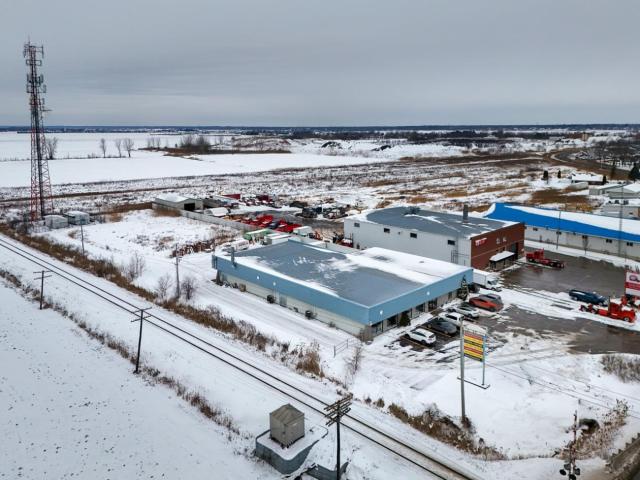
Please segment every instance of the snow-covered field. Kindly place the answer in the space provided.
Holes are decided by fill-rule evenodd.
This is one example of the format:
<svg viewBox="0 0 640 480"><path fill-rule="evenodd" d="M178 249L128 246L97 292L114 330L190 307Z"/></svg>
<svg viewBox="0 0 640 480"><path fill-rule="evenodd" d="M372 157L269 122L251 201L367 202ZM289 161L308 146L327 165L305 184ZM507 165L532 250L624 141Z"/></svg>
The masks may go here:
<svg viewBox="0 0 640 480"><path fill-rule="evenodd" d="M143 379L132 374L132 365L98 342L91 339L71 321L50 310L39 311L37 304L26 300L0 280L0 303L3 307L0 319L0 405L0 427L3 436L0 451L0 478L12 479L127 478L175 478L210 479L213 471L220 478L279 478L268 466L256 462L241 451L238 442L228 441L226 430L211 422L165 387L151 385Z"/></svg>

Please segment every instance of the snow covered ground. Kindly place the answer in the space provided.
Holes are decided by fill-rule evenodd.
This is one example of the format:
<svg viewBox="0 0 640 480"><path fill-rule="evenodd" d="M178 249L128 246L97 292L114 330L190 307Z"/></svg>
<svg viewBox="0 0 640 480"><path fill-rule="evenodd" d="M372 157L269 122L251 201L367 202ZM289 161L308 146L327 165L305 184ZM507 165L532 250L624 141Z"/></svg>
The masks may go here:
<svg viewBox="0 0 640 480"><path fill-rule="evenodd" d="M3 436L0 452L0 477L9 479L130 478L176 478L209 479L214 471L217 478L279 478L270 467L256 461L242 451L238 441L228 441L226 430L211 422L165 387L152 385L133 374L131 365L114 352L88 336L72 322L51 310L38 311L38 305L23 298L0 280L0 303L3 307L0 319L0 405L0 426Z"/></svg>
<svg viewBox="0 0 640 480"><path fill-rule="evenodd" d="M635 386L626 384L603 372L598 356L577 355L569 351L566 340L552 340L507 334L501 337L490 357L487 377L491 387L487 390L467 386L468 413L480 436L490 445L497 447L509 457L518 456L537 458L539 472L554 465L555 460L544 458L567 442L565 431L572 411L577 407L581 416L601 418L618 398L629 400L632 415L627 428L616 439L616 445L623 443L639 426L640 404L633 400ZM308 344L314 340L319 341L324 370L335 378L344 379L358 399L384 400L387 405L394 403L401 405L413 414L419 414L433 404L454 418L460 416L457 352L458 344L454 342L439 352L401 347L395 340L403 334L401 329L390 330L364 348L362 366L355 378L348 378L345 367L352 350L348 349L334 359L333 347L353 337L316 321L308 321L298 314L238 290L216 286L211 280L216 276L210 265L210 253L186 255L181 262L182 275L195 275L200 288L194 303L201 305L214 305L230 316L252 323L258 330L294 344ZM148 210L126 214L121 222L85 226L87 252L96 258L113 256L115 262L125 262L135 250L147 258L146 272L135 282L152 290L159 275L173 274L175 266L169 255L170 249L157 250L158 241L170 233L177 242L209 236L212 227L180 217L154 217ZM571 319L578 324L585 321L609 322L604 318L579 312L576 304L564 294L506 289L501 293L507 305L565 320ZM62 243L79 246L79 236L69 237L73 227L46 234ZM480 382L480 366L469 360L467 364L468 377ZM414 321L413 325L426 321L427 315ZM521 468L522 464L514 462L512 468ZM594 468L603 461L594 461Z"/></svg>

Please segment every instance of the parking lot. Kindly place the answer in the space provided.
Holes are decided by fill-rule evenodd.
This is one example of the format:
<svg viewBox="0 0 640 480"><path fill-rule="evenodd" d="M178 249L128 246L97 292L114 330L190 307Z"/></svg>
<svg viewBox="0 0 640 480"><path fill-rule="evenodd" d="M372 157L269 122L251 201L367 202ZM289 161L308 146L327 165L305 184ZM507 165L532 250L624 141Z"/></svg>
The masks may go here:
<svg viewBox="0 0 640 480"><path fill-rule="evenodd" d="M565 269L555 269L532 264L527 264L504 273L503 282L505 286L518 286L530 288L536 290L544 290L554 292L567 292L571 289L577 289L596 292L604 296L620 296L624 288L624 269L613 265L607 262L584 258L572 257L551 252L546 255L551 258L555 258L565 261Z"/></svg>

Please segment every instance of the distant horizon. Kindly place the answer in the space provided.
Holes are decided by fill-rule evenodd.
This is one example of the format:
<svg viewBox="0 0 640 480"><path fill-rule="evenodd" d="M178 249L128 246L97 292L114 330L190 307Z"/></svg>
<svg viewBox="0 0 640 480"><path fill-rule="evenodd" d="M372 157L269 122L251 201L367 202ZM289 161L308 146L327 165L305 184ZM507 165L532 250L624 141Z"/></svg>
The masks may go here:
<svg viewBox="0 0 640 480"><path fill-rule="evenodd" d="M490 123L484 124L430 124L398 125L390 124L368 125L364 124L358 125L253 125L245 125L241 124L231 125L181 124L82 124L53 124L48 126L45 121L45 130L58 129L68 129L72 130L85 129L224 129L291 130L309 130L313 129L326 130L351 130L355 129L370 130L379 129L394 130L445 129L471 129L522 128L544 129L561 128L575 129L584 128L640 128L640 123L619 122L577 123L500 123L494 124ZM0 125L0 131L15 130L29 130L31 125L9 125Z"/></svg>

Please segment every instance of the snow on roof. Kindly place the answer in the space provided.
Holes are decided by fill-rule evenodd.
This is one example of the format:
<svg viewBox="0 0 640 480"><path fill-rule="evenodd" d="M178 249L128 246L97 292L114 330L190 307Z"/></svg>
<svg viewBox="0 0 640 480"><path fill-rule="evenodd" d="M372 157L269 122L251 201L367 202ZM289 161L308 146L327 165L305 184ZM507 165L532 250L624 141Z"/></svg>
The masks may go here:
<svg viewBox="0 0 640 480"><path fill-rule="evenodd" d="M468 272L470 268L442 261L375 247L361 251L355 250L351 253L339 252L293 240L282 243L235 253L235 263L297 283L304 282L308 287L367 306L371 306L433 284L457 274ZM230 254L222 253L218 255L229 260Z"/></svg>
<svg viewBox="0 0 640 480"><path fill-rule="evenodd" d="M515 255L514 252L507 251L503 251L494 255L490 258L490 261L497 262L508 258L514 255Z"/></svg>
<svg viewBox="0 0 640 480"><path fill-rule="evenodd" d="M619 218L607 216L576 212L571 212L501 203L496 203L484 214L491 218L523 222L527 225L565 231L580 234L627 241L640 242L640 220L622 219L622 230L619 232L620 222Z"/></svg>
<svg viewBox="0 0 640 480"><path fill-rule="evenodd" d="M165 201L169 202L178 203L183 202L189 200L189 198L175 193L164 193L157 196L156 199L157 200Z"/></svg>
<svg viewBox="0 0 640 480"><path fill-rule="evenodd" d="M505 221L470 215L467 221L463 221L462 212L439 212L426 210L415 207L393 207L385 209L372 210L350 217L357 221L366 222L406 229L456 237L460 236L465 238L469 238L509 226L514 225L514 222Z"/></svg>
<svg viewBox="0 0 640 480"><path fill-rule="evenodd" d="M617 185L611 188L611 192L618 191L618 192L624 189L624 191L634 193L640 193L640 183L632 183L628 184L622 185Z"/></svg>
<svg viewBox="0 0 640 480"><path fill-rule="evenodd" d="M585 174L572 174L570 178L571 178L571 180L580 182L581 181L603 181L603 175L595 174L583 173Z"/></svg>
<svg viewBox="0 0 640 480"><path fill-rule="evenodd" d="M66 214L68 216L82 216L89 215L85 212L74 210L70 210L72 211L67 211Z"/></svg>

